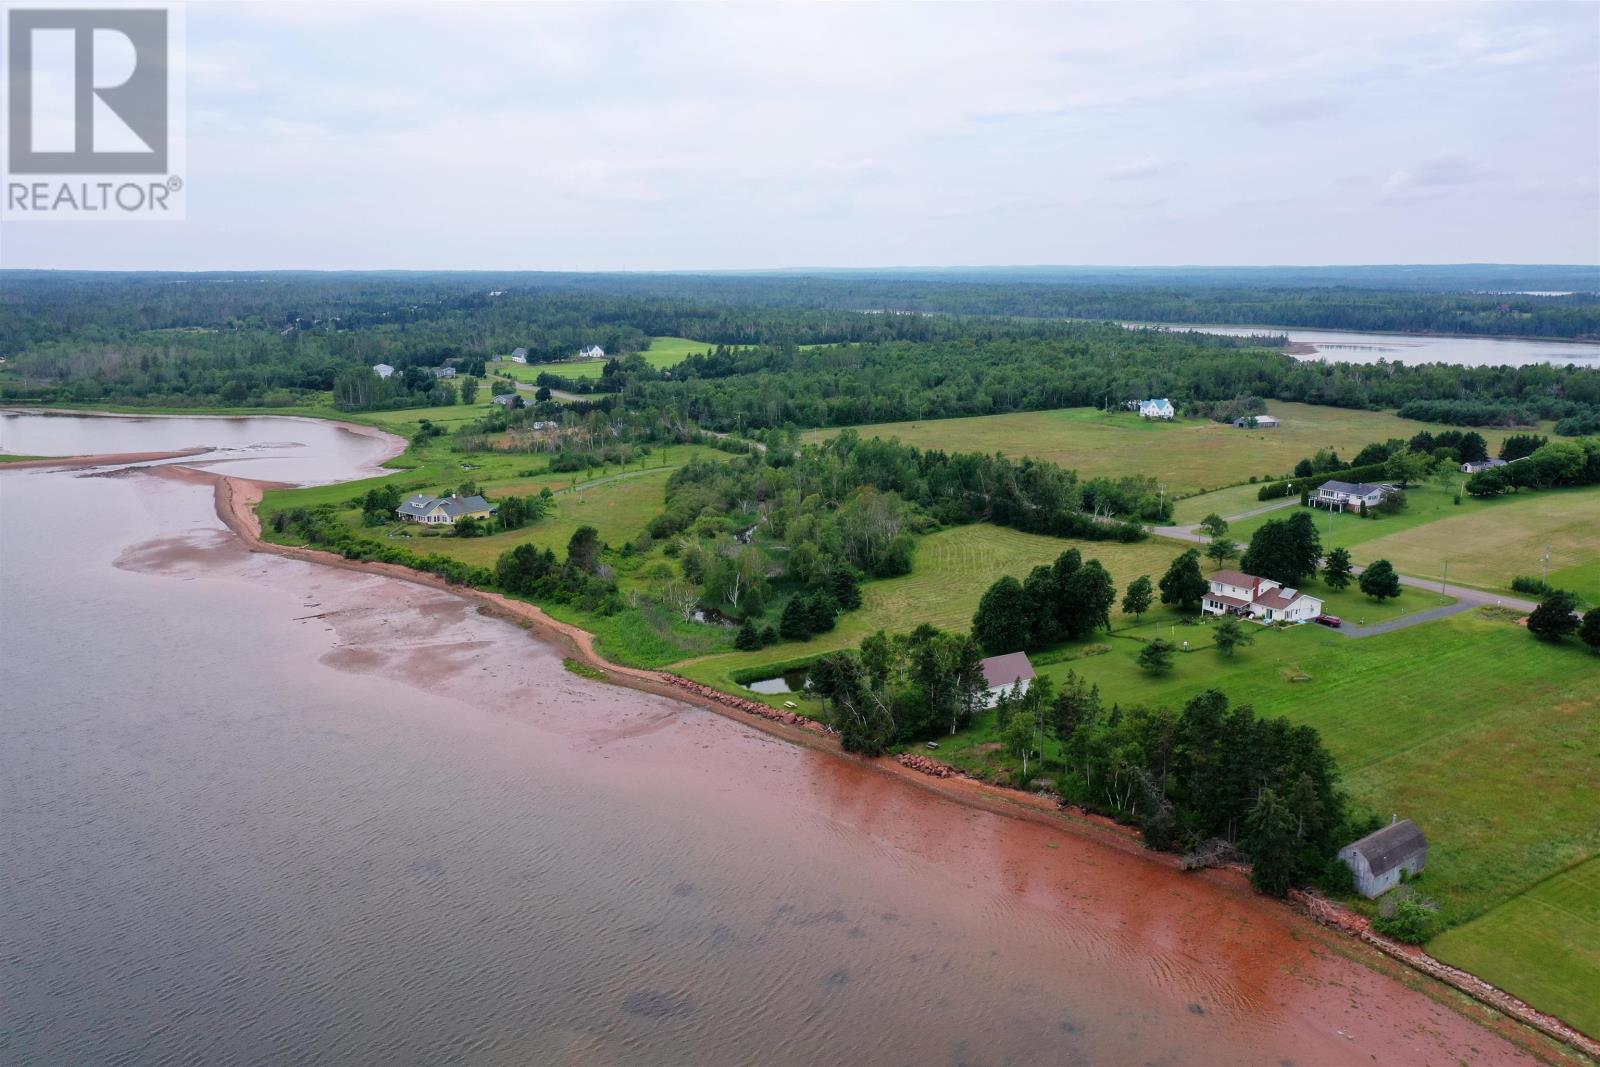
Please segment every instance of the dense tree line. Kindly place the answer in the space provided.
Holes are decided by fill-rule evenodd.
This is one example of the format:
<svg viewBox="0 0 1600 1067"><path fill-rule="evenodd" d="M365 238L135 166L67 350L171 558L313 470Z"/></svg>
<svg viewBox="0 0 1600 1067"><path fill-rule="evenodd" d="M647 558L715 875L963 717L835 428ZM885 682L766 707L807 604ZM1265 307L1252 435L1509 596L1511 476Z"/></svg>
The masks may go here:
<svg viewBox="0 0 1600 1067"><path fill-rule="evenodd" d="M1463 425L1512 424L1553 417L1579 433L1600 411L1600 374L1575 368L1364 365L1297 361L1262 341L1206 335L1126 330L1111 323L1069 322L1058 315L1093 313L1115 318L1153 318L1131 306L1077 306L1081 281L1019 279L1004 285L971 280L765 276L740 278L470 275L118 275L12 272L0 294L0 353L9 358L0 386L12 398L237 405L290 404L334 390L343 373L384 361L405 373L455 360L470 374L484 359L524 346L535 360L564 357L593 342L622 357L598 385L628 406L676 414L722 431L834 425L1070 406L1095 406L1166 394L1196 413L1214 413L1238 398L1266 397L1361 408L1427 404L1410 412ZM1600 321L1596 299L1483 296L1396 291L1363 295L1361 306L1394 310L1416 304L1493 302L1491 315L1525 325L1572 310ZM1204 287L1204 301L1241 308L1272 308L1275 301L1322 303L1339 298L1332 289L1262 291ZM652 336L691 336L706 340L708 351L667 375L634 358ZM1190 299L1177 292L1110 285L1100 290L1114 300ZM350 375L343 382L346 408L393 402L393 398L358 396L371 385ZM855 295L862 284L906 297L902 313L863 313L898 305ZM925 292L940 307L919 307L914 292ZM1407 319L1382 328L1435 328Z"/></svg>

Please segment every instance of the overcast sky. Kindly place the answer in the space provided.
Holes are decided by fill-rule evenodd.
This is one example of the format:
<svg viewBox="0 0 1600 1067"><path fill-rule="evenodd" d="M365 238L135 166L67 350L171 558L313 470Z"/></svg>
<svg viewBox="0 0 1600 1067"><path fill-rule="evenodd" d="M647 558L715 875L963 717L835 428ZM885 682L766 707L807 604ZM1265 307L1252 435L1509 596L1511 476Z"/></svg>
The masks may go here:
<svg viewBox="0 0 1600 1067"><path fill-rule="evenodd" d="M188 220L182 224L6 224L0 234L0 266L124 269L415 268L592 270L886 265L1600 262L1600 4L1319 4L465 5L188 4Z"/></svg>

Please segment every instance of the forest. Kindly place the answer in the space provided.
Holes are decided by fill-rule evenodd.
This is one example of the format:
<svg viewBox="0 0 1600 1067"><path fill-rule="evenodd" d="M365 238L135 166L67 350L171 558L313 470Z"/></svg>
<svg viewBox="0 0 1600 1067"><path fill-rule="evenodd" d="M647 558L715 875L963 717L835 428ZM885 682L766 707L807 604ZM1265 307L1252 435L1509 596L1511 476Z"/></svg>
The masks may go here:
<svg viewBox="0 0 1600 1067"><path fill-rule="evenodd" d="M435 403L422 371L450 364L467 370L520 346L534 363L555 361L595 343L616 357L601 380L549 377L547 384L581 393L612 393L623 407L691 419L722 432L829 426L1076 406L1112 406L1138 396L1167 395L1193 415L1264 397L1357 408L1400 408L1404 414L1462 425L1519 425L1550 418L1581 434L1600 421L1600 374L1573 366L1482 367L1304 362L1257 340L1126 328L1072 318L1278 322L1287 325L1519 334L1556 337L1600 336L1600 297L1440 291L1421 284L1356 290L1360 272L1313 279L1291 270L1274 286L1262 275L1037 271L902 274L859 272L737 275L219 274L102 274L12 271L0 275L0 396L6 400L204 407L283 407L323 402L338 389L341 408L354 410ZM708 350L664 371L634 357L656 336L696 337ZM378 388L361 373L379 362L396 367L406 388ZM1562 280L1544 268L1528 268L1528 279ZM1491 274L1440 276L1486 282Z"/></svg>

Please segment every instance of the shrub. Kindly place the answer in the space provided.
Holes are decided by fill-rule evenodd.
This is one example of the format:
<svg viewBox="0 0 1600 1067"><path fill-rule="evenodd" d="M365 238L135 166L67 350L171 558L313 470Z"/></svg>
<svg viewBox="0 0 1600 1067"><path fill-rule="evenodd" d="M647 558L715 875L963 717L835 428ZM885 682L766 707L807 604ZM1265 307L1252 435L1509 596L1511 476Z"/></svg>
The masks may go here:
<svg viewBox="0 0 1600 1067"><path fill-rule="evenodd" d="M1427 940L1434 926L1436 909L1432 904L1413 895L1391 897L1380 906L1380 913L1372 922L1373 929L1380 934L1408 944L1420 944Z"/></svg>

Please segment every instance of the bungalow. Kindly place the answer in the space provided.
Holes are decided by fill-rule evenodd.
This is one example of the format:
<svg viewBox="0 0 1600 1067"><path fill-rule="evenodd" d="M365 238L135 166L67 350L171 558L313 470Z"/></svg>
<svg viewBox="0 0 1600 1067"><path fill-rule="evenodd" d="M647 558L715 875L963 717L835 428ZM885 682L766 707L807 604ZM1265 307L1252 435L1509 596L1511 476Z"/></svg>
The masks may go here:
<svg viewBox="0 0 1600 1067"><path fill-rule="evenodd" d="M430 525L452 525L462 517L488 518L498 510L480 495L465 497L454 495L438 498L420 493L405 501L397 510L397 514L402 520Z"/></svg>
<svg viewBox="0 0 1600 1067"><path fill-rule="evenodd" d="M1021 651L983 659L980 665L984 676L986 689L985 706L993 707L1002 695L1015 691L1020 694L1026 693L1036 675L1034 669L1025 652Z"/></svg>
<svg viewBox="0 0 1600 1067"><path fill-rule="evenodd" d="M1460 470L1465 474L1475 474L1489 469L1507 466L1509 461L1499 459L1487 459L1476 462L1470 461L1462 463Z"/></svg>
<svg viewBox="0 0 1600 1067"><path fill-rule="evenodd" d="M507 410L516 410L525 406L523 399L518 395L513 393L493 396L490 403L503 407Z"/></svg>
<svg viewBox="0 0 1600 1067"><path fill-rule="evenodd" d="M1247 429L1252 428L1276 428L1280 426L1280 420L1273 416L1263 414L1261 415L1245 416L1234 420L1233 424L1235 428Z"/></svg>
<svg viewBox="0 0 1600 1067"><path fill-rule="evenodd" d="M578 358L585 359L606 359L606 354L602 347L598 345L592 345L581 350L578 354Z"/></svg>
<svg viewBox="0 0 1600 1067"><path fill-rule="evenodd" d="M511 355L511 360L516 363L527 364L528 350L524 347L519 347L514 349Z"/></svg>
<svg viewBox="0 0 1600 1067"><path fill-rule="evenodd" d="M381 379L388 379L396 372L393 366L383 363L371 366L372 371Z"/></svg>
<svg viewBox="0 0 1600 1067"><path fill-rule="evenodd" d="M1411 819L1397 821L1339 850L1336 856L1352 870L1358 891L1368 898L1374 898L1396 885L1403 876L1413 876L1425 869L1428 847L1425 835Z"/></svg>
<svg viewBox="0 0 1600 1067"><path fill-rule="evenodd" d="M1175 416L1175 410L1170 400L1165 398L1155 398L1139 402L1138 410L1141 418L1150 418L1172 420Z"/></svg>
<svg viewBox="0 0 1600 1067"><path fill-rule="evenodd" d="M437 379L449 379L457 376L457 371L455 367L447 366L432 368L432 374Z"/></svg>
<svg viewBox="0 0 1600 1067"><path fill-rule="evenodd" d="M1369 508L1377 507L1386 494L1393 491L1393 486L1380 484L1350 483L1331 479L1321 485L1313 502L1320 507L1336 508L1353 511L1359 510L1363 502Z"/></svg>
<svg viewBox="0 0 1600 1067"><path fill-rule="evenodd" d="M1220 570L1212 575L1209 589L1202 600L1203 613L1219 616L1233 615L1265 623L1301 623L1310 621L1322 614L1323 602L1318 598L1310 596L1271 580L1230 570Z"/></svg>

